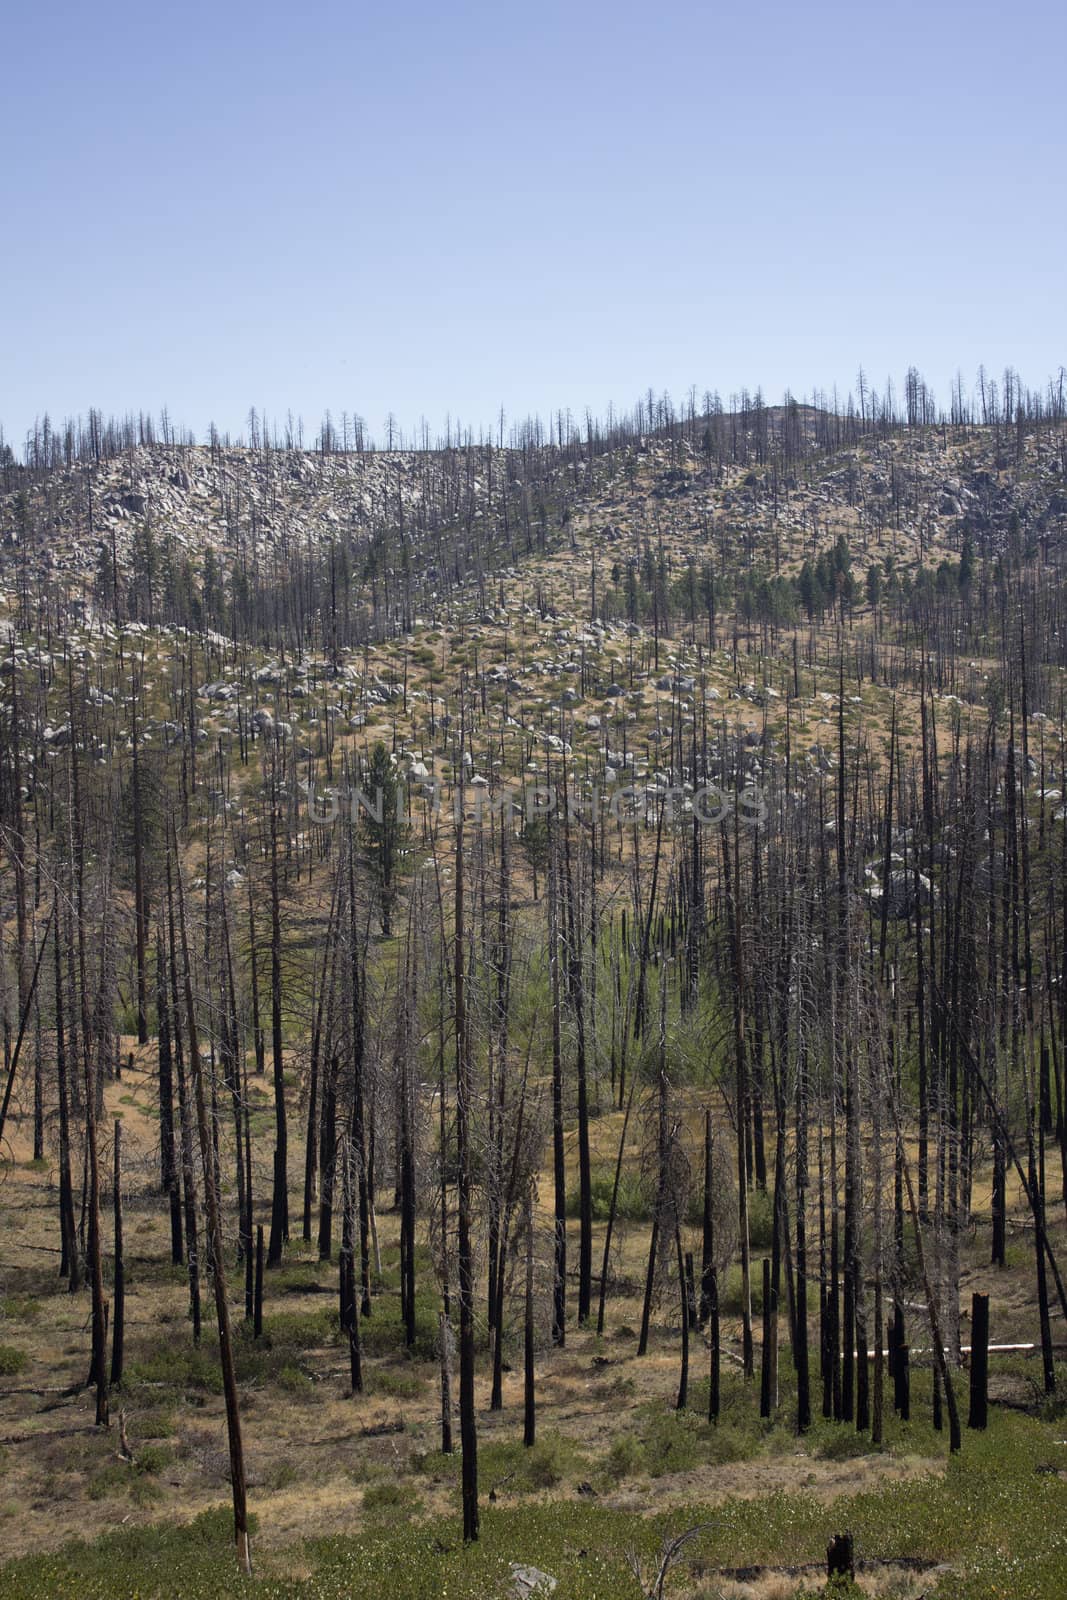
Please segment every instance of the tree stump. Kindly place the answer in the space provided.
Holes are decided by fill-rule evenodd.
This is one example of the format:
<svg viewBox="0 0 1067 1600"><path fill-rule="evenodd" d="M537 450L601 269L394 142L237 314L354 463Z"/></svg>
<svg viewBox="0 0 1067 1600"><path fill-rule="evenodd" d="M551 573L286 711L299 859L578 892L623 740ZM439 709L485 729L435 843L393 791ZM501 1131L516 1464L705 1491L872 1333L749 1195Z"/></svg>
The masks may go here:
<svg viewBox="0 0 1067 1600"><path fill-rule="evenodd" d="M827 1576L829 1582L839 1577L847 1577L850 1581L855 1578L853 1539L851 1534L846 1532L832 1536L827 1548Z"/></svg>
<svg viewBox="0 0 1067 1600"><path fill-rule="evenodd" d="M987 1426L988 1402L989 1295L975 1292L972 1298L972 1338L970 1378L970 1406L968 1426L973 1429L983 1429Z"/></svg>
<svg viewBox="0 0 1067 1600"><path fill-rule="evenodd" d="M894 1406L902 1421L910 1421L910 1349L906 1343L897 1342L895 1354L894 1389Z"/></svg>

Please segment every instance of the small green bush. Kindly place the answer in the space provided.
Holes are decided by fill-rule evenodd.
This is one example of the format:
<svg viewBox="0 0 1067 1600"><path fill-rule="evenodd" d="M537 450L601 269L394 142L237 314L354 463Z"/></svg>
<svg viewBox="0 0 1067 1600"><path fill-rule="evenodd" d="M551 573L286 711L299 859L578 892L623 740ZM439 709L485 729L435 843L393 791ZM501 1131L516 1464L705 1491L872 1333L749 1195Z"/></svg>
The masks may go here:
<svg viewBox="0 0 1067 1600"><path fill-rule="evenodd" d="M8 1377L17 1375L23 1371L27 1363L27 1356L25 1352L12 1346L0 1345L0 1376Z"/></svg>
<svg viewBox="0 0 1067 1600"><path fill-rule="evenodd" d="M144 1509L156 1504L163 1499L163 1492L159 1485L150 1478L135 1476L129 1480L128 1486L130 1498L137 1508Z"/></svg>
<svg viewBox="0 0 1067 1600"><path fill-rule="evenodd" d="M128 1489L133 1479L133 1473L130 1465L114 1462L102 1468L90 1478L87 1488L88 1498L93 1501L98 1501L123 1492Z"/></svg>
<svg viewBox="0 0 1067 1600"><path fill-rule="evenodd" d="M410 1515L419 1509L420 1503L414 1490L410 1484L393 1481L380 1481L368 1485L364 1492L363 1501L364 1511L370 1515L387 1512L391 1514Z"/></svg>
<svg viewBox="0 0 1067 1600"><path fill-rule="evenodd" d="M868 1436L858 1433L851 1425L843 1423L830 1427L816 1442L816 1452L822 1459L838 1461L851 1459L868 1453L872 1447Z"/></svg>
<svg viewBox="0 0 1067 1600"><path fill-rule="evenodd" d="M42 1310L42 1302L38 1299L25 1295L12 1295L0 1299L0 1316L15 1322L34 1323L39 1320Z"/></svg>
<svg viewBox="0 0 1067 1600"><path fill-rule="evenodd" d="M551 1437L534 1444L525 1454L525 1476L531 1488L540 1489L553 1487L561 1481L566 1467L566 1453L559 1440Z"/></svg>
<svg viewBox="0 0 1067 1600"><path fill-rule="evenodd" d="M613 1439L601 1472L602 1478L608 1483L617 1484L628 1478L640 1475L645 1469L645 1460L643 1450L635 1437L630 1434L618 1435Z"/></svg>
<svg viewBox="0 0 1067 1600"><path fill-rule="evenodd" d="M568 1476L576 1476L585 1466L585 1458L572 1441L561 1435L546 1433L530 1448L524 1447L520 1440L489 1443L479 1449L479 1475L486 1488L519 1495L554 1487ZM447 1456L436 1451L412 1458L413 1470L434 1478L459 1476L461 1459L458 1452Z"/></svg>
<svg viewBox="0 0 1067 1600"><path fill-rule="evenodd" d="M373 1372L370 1379L370 1387L376 1392L396 1398L413 1399L421 1395L425 1388L425 1377L416 1370L398 1371L383 1367Z"/></svg>
<svg viewBox="0 0 1067 1600"><path fill-rule="evenodd" d="M168 1445L148 1444L139 1447L136 1451L136 1466L140 1472L151 1475L158 1474L174 1461L174 1452Z"/></svg>
<svg viewBox="0 0 1067 1600"><path fill-rule="evenodd" d="M398 1350L405 1349L403 1325L401 1321L399 1296L385 1295L374 1299L372 1316L361 1319L360 1330L364 1353L370 1356L394 1356ZM416 1361L435 1362L437 1357L438 1301L433 1294L416 1292L416 1336L414 1345L407 1350L408 1357Z"/></svg>
<svg viewBox="0 0 1067 1600"><path fill-rule="evenodd" d="M179 1339L162 1340L126 1363L123 1388L134 1389L139 1384L157 1385L164 1384L179 1389L188 1389L215 1394L222 1393L222 1380L217 1349L213 1340L197 1346Z"/></svg>
<svg viewBox="0 0 1067 1600"><path fill-rule="evenodd" d="M283 1460L272 1465L264 1475L263 1483L266 1489L276 1492L292 1486L298 1479L299 1475L295 1466L290 1460Z"/></svg>
<svg viewBox="0 0 1067 1600"><path fill-rule="evenodd" d="M625 1221L647 1222L652 1218L653 1198L642 1174L630 1167L624 1167L620 1177L615 1217ZM594 1169L591 1175L591 1195L593 1219L598 1222L606 1222L609 1218L615 1179L615 1164L613 1162ZM567 1215L577 1218L580 1204L580 1194L578 1188L572 1188L567 1195Z"/></svg>
<svg viewBox="0 0 1067 1600"><path fill-rule="evenodd" d="M312 1393L313 1387L312 1381L308 1374L296 1365L288 1364L281 1369L277 1377L278 1386L291 1395L307 1398Z"/></svg>
<svg viewBox="0 0 1067 1600"><path fill-rule="evenodd" d="M754 1189L749 1196L748 1203L749 1241L751 1250L765 1252L771 1249L773 1238L774 1210L772 1197L769 1191Z"/></svg>

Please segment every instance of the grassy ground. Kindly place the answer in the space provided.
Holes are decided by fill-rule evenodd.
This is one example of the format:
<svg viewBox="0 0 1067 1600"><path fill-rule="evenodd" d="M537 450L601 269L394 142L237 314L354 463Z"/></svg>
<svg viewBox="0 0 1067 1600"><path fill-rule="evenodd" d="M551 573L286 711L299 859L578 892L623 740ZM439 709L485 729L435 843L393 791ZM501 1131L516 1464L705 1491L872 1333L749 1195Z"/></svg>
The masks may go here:
<svg viewBox="0 0 1067 1600"><path fill-rule="evenodd" d="M365 1501L359 1531L288 1543L257 1542L256 1594L322 1600L366 1594L399 1600L501 1596L508 1593L510 1563L534 1563L558 1579L557 1600L635 1600L639 1592L626 1557L634 1549L648 1569L665 1535L698 1524L702 1527L667 1583L668 1596L773 1598L824 1591L819 1575L828 1534L845 1526L855 1535L862 1594L969 1600L1061 1600L1067 1569L1067 1446L1037 1420L998 1414L985 1437L968 1439L964 1457L905 1480L862 1487L837 1498L832 1508L810 1487L686 1504L643 1517L605 1501L527 1498L486 1508L481 1543L464 1549L453 1517L419 1516L417 1491L404 1479L390 1481ZM89 1544L69 1544L54 1554L27 1558L0 1569L0 1596L51 1597L224 1596L236 1590L227 1514L212 1510L186 1524L154 1523L118 1529ZM266 1505L260 1511L261 1527L273 1515Z"/></svg>

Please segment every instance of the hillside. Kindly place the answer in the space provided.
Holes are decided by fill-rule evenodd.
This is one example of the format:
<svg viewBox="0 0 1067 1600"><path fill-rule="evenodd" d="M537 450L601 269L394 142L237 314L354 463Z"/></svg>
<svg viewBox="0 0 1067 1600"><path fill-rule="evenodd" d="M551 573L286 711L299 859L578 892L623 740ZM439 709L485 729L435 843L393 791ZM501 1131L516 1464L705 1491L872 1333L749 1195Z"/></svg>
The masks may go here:
<svg viewBox="0 0 1067 1600"><path fill-rule="evenodd" d="M750 406L402 452L147 443L113 433L0 465L0 1016L6 1049L0 1216L0 1442L7 1479L0 1595L230 1594L251 1510L256 1593L527 1598L513 1564L554 1575L557 1600L638 1600L628 1545L645 1571L663 1541L696 1528L664 1582L670 1598L756 1600L820 1592L830 1534L855 1533L861 1594L1058 1600L1063 1569L1067 1086L1066 902L1067 432L1057 411L980 424ZM993 1344L986 1377L972 1365L985 1294ZM1023 1506L1038 1530L1020 1550Z"/></svg>

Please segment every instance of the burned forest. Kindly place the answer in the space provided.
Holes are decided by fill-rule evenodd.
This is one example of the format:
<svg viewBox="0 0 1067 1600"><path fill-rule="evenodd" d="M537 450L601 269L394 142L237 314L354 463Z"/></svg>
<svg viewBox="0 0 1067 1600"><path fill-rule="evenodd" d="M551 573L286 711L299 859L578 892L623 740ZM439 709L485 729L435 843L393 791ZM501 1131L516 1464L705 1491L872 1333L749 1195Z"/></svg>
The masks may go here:
<svg viewBox="0 0 1067 1600"><path fill-rule="evenodd" d="M1063 375L1033 391L1011 369L937 400L914 368L899 387L768 403L761 394L647 395L629 412L406 437L346 413L309 429L252 411L241 435L187 433L166 414L42 421L0 457L0 1596L132 1595L693 1597L850 1594L1056 1600L1067 1587L1067 399Z"/></svg>

